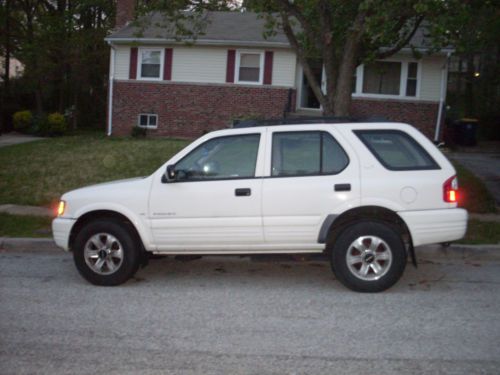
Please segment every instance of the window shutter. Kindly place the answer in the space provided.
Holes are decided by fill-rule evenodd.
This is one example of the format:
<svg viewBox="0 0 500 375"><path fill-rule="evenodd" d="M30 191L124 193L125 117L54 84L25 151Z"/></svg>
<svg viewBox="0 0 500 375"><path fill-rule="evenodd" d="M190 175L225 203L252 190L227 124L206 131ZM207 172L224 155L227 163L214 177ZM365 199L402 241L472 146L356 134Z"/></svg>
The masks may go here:
<svg viewBox="0 0 500 375"><path fill-rule="evenodd" d="M130 58L129 73L129 79L136 79L137 69L137 63L138 49L134 47L135 48L131 48Z"/></svg>
<svg viewBox="0 0 500 375"><path fill-rule="evenodd" d="M165 51L165 57L164 66L163 79L166 80L171 80L172 78L172 67L173 53L173 49L171 48L166 48Z"/></svg>
<svg viewBox="0 0 500 375"><path fill-rule="evenodd" d="M266 51L265 53L264 72L264 76L263 83L267 85L271 85L272 84L272 80L273 60L273 52L271 51Z"/></svg>
<svg viewBox="0 0 500 375"><path fill-rule="evenodd" d="M230 83L234 83L235 62L235 50L228 50L227 59L226 80L226 82Z"/></svg>

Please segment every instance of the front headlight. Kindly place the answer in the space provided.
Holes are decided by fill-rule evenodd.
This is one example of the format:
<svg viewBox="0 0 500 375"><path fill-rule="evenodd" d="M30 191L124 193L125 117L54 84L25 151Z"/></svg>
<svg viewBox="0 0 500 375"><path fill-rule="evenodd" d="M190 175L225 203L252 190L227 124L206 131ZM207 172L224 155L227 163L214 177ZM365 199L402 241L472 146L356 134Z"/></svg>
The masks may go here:
<svg viewBox="0 0 500 375"><path fill-rule="evenodd" d="M62 216L64 214L66 207L66 202L62 200L60 200L57 211L57 216Z"/></svg>

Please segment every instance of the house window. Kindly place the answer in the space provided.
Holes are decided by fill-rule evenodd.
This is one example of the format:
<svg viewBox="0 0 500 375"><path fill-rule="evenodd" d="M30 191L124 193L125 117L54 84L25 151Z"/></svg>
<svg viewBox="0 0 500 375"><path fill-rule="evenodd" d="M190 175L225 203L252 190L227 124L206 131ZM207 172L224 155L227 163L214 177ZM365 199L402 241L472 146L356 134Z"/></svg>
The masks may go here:
<svg viewBox="0 0 500 375"><path fill-rule="evenodd" d="M163 51L159 49L158 50L148 49L141 49L138 57L139 59L139 75L138 75L140 79L161 79L162 65L163 55Z"/></svg>
<svg viewBox="0 0 500 375"><path fill-rule="evenodd" d="M416 96L417 86L417 76L418 64L414 62L412 62L408 64L407 84L406 87L406 96Z"/></svg>
<svg viewBox="0 0 500 375"><path fill-rule="evenodd" d="M401 73L402 63L398 62L376 61L364 67L364 75L362 92L369 94L400 95L400 91Z"/></svg>
<svg viewBox="0 0 500 375"><path fill-rule="evenodd" d="M237 82L241 83L262 84L263 74L263 53L249 52L238 52L236 69L237 71Z"/></svg>
<svg viewBox="0 0 500 375"><path fill-rule="evenodd" d="M156 114L139 114L138 119L138 126L142 128L149 128L156 129L157 127L158 119L158 115Z"/></svg>

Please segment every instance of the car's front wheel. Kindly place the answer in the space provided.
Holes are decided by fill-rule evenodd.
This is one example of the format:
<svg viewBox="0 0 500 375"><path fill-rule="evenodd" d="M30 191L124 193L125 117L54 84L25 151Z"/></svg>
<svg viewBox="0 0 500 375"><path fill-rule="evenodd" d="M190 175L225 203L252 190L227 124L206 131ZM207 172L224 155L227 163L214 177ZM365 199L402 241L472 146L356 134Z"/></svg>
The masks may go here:
<svg viewBox="0 0 500 375"><path fill-rule="evenodd" d="M347 227L337 238L331 252L331 263L333 272L341 283L352 290L362 292L379 292L387 289L394 285L401 277L405 268L407 260L407 255L402 238L395 230L386 224L375 222L360 222Z"/></svg>
<svg viewBox="0 0 500 375"><path fill-rule="evenodd" d="M87 280L95 285L112 286L122 284L135 274L139 266L140 260L140 252L139 247L134 239L121 223L113 220L106 220L102 219L88 223L80 230L75 239L73 250L75 264L80 274Z"/></svg>

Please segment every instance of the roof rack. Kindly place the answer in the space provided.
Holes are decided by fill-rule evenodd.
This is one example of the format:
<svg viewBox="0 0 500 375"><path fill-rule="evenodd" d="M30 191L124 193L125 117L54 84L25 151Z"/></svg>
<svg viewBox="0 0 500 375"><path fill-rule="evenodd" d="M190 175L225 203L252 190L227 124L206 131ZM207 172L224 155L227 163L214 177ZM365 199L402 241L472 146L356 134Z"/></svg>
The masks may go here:
<svg viewBox="0 0 500 375"><path fill-rule="evenodd" d="M236 120L233 121L233 128L240 128L264 126L287 125L316 124L323 123L333 124L338 123L368 122L388 122L388 120L379 116L373 116L364 118L360 118L345 116L318 116L314 117L301 117L293 118L271 119L264 120L262 119Z"/></svg>

